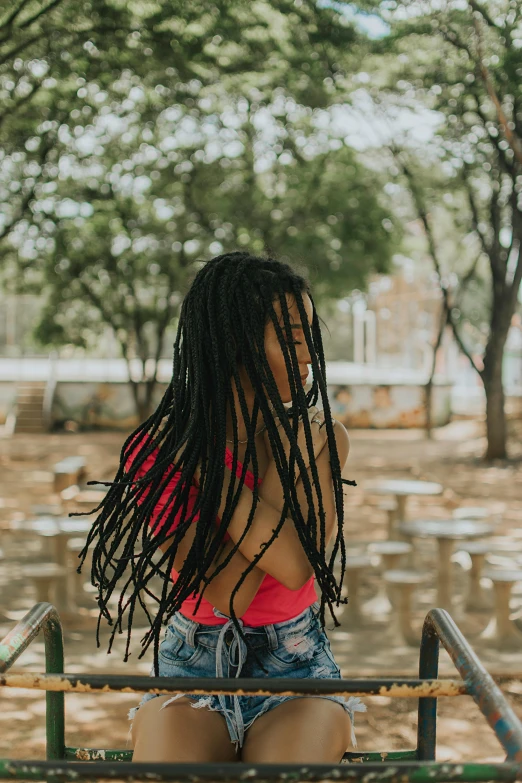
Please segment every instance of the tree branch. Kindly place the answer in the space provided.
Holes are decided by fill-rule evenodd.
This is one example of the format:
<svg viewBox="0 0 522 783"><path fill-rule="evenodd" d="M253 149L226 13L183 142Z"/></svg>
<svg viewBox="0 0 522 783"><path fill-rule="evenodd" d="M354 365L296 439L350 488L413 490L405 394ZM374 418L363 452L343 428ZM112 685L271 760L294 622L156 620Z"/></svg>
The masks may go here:
<svg viewBox="0 0 522 783"><path fill-rule="evenodd" d="M18 28L20 30L25 29L30 26L41 17L63 2L63 0L52 0L48 5L39 11L31 17L23 22Z"/></svg>
<svg viewBox="0 0 522 783"><path fill-rule="evenodd" d="M450 311L449 310L448 322L452 329L453 334L458 345L463 354L467 357L471 365L482 379L483 370L478 367L472 355L463 342L459 333L456 325Z"/></svg>
<svg viewBox="0 0 522 783"><path fill-rule="evenodd" d="M494 21L487 11L475 0L468 0L469 5L472 10L480 14L488 26L500 32L504 35L506 34L506 29L498 26Z"/></svg>
<svg viewBox="0 0 522 783"><path fill-rule="evenodd" d="M467 273L462 277L461 282L460 289L463 290L474 276L477 266L482 254L479 253L470 267Z"/></svg>
<svg viewBox="0 0 522 783"><path fill-rule="evenodd" d="M499 146L499 135L493 135L487 124L491 122L485 115L480 105L480 98L476 91L470 90L471 94L475 100L476 108L476 112L480 118L487 133L490 141L496 149L501 164L507 173L513 178L515 175L515 167L513 163L506 155L506 151ZM499 134L501 133L497 128Z"/></svg>
<svg viewBox="0 0 522 783"><path fill-rule="evenodd" d="M482 34L478 18L474 18L474 26L477 39L478 67L489 96L495 107L500 128L515 156L518 163L522 163L522 144L520 140L509 126L509 121L505 114L501 101L496 91L488 68L485 63L483 51Z"/></svg>
<svg viewBox="0 0 522 783"><path fill-rule="evenodd" d="M10 15L7 18L0 26L0 30L11 27L16 18L27 4L30 0L21 0L21 1L18 7L14 8Z"/></svg>
<svg viewBox="0 0 522 783"><path fill-rule="evenodd" d="M486 237L480 228L480 223L478 209L472 187L467 176L467 169L465 165L462 179L468 198L472 219L472 228L477 234L481 242L482 248L489 258L490 247Z"/></svg>
<svg viewBox="0 0 522 783"><path fill-rule="evenodd" d="M416 185L415 178L397 151L391 148L392 152L406 179L416 208L424 228L430 254L435 268L443 298L444 306L447 312L447 317L458 345L462 352L468 359L475 370L482 378L481 371L475 362L470 352L463 342L459 333L452 314L452 306L450 302L450 290L442 283L442 267L438 256L438 252L425 205L421 195Z"/></svg>
<svg viewBox="0 0 522 783"><path fill-rule="evenodd" d="M42 86L42 82L41 81L37 83L33 83L33 89L16 103L12 105L5 111L0 116L0 127L7 118L17 111L23 105L29 101Z"/></svg>
<svg viewBox="0 0 522 783"><path fill-rule="evenodd" d="M512 305L514 310L516 306L519 292L522 281L522 215L516 206L517 200L517 194L512 194L513 214L513 242L517 238L518 244L518 257L511 286L512 290Z"/></svg>
<svg viewBox="0 0 522 783"><path fill-rule="evenodd" d="M428 438L431 438L431 434L432 428L431 424L432 396L432 389L436 366L436 362L437 354L441 344L445 328L448 321L448 312L446 299L443 296L439 323L439 327L435 343L433 347L432 361L429 379L425 385L426 405L426 433Z"/></svg>
<svg viewBox="0 0 522 783"><path fill-rule="evenodd" d="M0 58L0 66L4 65L7 62L15 57L27 47L43 38L47 35L46 31L43 31L38 34L32 37L23 42L19 45L7 52L4 56Z"/></svg>
<svg viewBox="0 0 522 783"><path fill-rule="evenodd" d="M442 36L445 40L454 46L454 47L467 53L468 57L475 63L475 59L471 51L467 45L459 38L455 31L450 28L446 27L444 28L439 28Z"/></svg>

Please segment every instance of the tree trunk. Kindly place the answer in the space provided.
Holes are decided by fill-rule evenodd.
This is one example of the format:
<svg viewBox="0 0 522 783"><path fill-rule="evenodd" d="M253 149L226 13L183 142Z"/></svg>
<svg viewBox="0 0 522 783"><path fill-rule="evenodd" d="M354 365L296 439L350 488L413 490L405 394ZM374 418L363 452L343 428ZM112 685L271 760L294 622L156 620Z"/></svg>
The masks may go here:
<svg viewBox="0 0 522 783"><path fill-rule="evenodd" d="M152 413L152 398L157 382L155 378L138 382L131 380L130 384L135 404L135 407L139 423L141 423L147 419Z"/></svg>
<svg viewBox="0 0 522 783"><path fill-rule="evenodd" d="M431 377L427 383L424 388L425 396L425 434L427 439L432 439L432 398L433 378Z"/></svg>
<svg viewBox="0 0 522 783"><path fill-rule="evenodd" d="M496 332L492 332L486 350L484 358L484 368L482 374L486 396L486 418L487 448L485 456L487 460L507 458L506 439L507 441L505 410L505 400L502 377L502 366L504 347L507 336L507 330L497 330Z"/></svg>
<svg viewBox="0 0 522 783"><path fill-rule="evenodd" d="M432 412L433 384L436 367L437 354L441 345L448 318L448 311L445 299L443 298L441 309L439 327L435 343L433 347L432 361L430 373L430 376L424 388L425 396L425 409L426 413L425 424L425 432L427 439L432 439Z"/></svg>
<svg viewBox="0 0 522 783"><path fill-rule="evenodd" d="M486 395L486 420L487 444L486 459L490 460L507 458L506 439L506 423L504 405L505 401L501 378L495 377L484 383Z"/></svg>

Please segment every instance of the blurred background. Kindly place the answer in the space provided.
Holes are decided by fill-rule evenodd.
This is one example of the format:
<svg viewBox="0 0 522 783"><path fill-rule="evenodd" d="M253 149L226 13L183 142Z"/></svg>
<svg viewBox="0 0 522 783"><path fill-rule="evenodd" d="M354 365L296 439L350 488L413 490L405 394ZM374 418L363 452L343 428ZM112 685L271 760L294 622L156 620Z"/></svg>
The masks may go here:
<svg viewBox="0 0 522 783"><path fill-rule="evenodd" d="M125 436L156 407L169 381L178 313L193 273L215 254L242 248L291 262L310 279L324 327L330 403L352 435L349 475L359 486L346 492L345 532L351 560L353 612L330 637L344 675L398 672L414 677L421 622L428 608L449 601L459 623L516 700L521 632L516 623L522 608L521 493L522 417L522 0L360 0L224 0L220 1L14 0L0 8L0 483L2 628L5 632L43 595L61 604L71 667L76 671L109 670L105 650L95 652L93 587L73 574L85 529L64 524L69 510L92 509L99 500L85 481L112 479ZM363 748L411 744L415 735L414 709L380 697L360 721ZM20 756L43 753L42 695L10 692L13 707L4 711L6 744L19 743ZM68 696L77 705L75 730L85 739L103 726L115 748L126 736L124 696L99 698ZM448 715L440 758L499 753L488 729ZM386 589L407 593L410 609L396 623ZM42 671L43 645L32 645L19 664ZM453 525L444 539L444 527L404 528L427 521ZM470 587L484 591L482 602L470 602ZM148 673L149 661L133 661L133 671ZM421 570L433 579L409 589ZM441 588L449 573L453 580L445 595ZM440 541L460 541L450 552ZM385 561L400 550L405 560Z"/></svg>

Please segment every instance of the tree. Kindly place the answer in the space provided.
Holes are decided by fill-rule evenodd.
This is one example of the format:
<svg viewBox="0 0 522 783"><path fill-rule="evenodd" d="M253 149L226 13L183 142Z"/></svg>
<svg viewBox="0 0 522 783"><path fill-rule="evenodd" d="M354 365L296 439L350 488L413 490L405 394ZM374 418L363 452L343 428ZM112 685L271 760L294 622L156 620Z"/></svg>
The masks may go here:
<svg viewBox="0 0 522 783"><path fill-rule="evenodd" d="M522 204L520 195L522 172L522 52L520 46L522 8L518 2L492 0L486 4L470 0L465 4L448 0L444 3L420 2L397 2L382 12L390 27L390 34L375 44L374 50L379 53L381 78L380 93L397 106L418 108L421 104L439 113L442 119L434 138L451 187L458 186L466 198L466 209L477 248L488 263L490 278L489 326L482 365L477 364L461 329L462 320L454 307L448 309L451 326L458 343L483 381L486 394L487 459L506 458L506 428L502 379L502 362L505 343L517 302L522 276ZM425 223L426 232L434 231L428 219Z"/></svg>
<svg viewBox="0 0 522 783"><path fill-rule="evenodd" d="M137 357L141 363L141 376L128 372L138 414L143 419L150 409L166 334L200 258L242 246L257 252L276 247L279 258L299 259L301 268L311 279L317 299L341 295L355 285L363 286L369 267L368 258L377 258L372 267L384 270L392 245L389 214L374 197L380 180L361 169L351 149L343 148L305 159L291 156L283 145L275 163L266 171L257 171L248 142L255 144L251 111L234 133L214 134L213 160L204 154L204 137L218 115L205 115L197 126L193 112L183 117L183 107L168 107L152 124L125 125L84 162L69 155L71 175L60 182L45 204L47 233L19 246L15 281L21 275L24 290L43 290L48 300L35 334L44 345L70 343L89 348L107 325L111 328L129 365ZM235 142L243 152L231 158L229 147ZM191 136L183 135L183 119L190 120ZM172 112L178 112L177 132L171 131ZM36 243L44 238L46 249L37 252ZM35 256L40 270L34 274Z"/></svg>
<svg viewBox="0 0 522 783"><path fill-rule="evenodd" d="M347 67L335 61L347 41L354 42L354 31L336 23L339 15L333 10L282 2L252 7L240 2L220 4L210 13L171 3L141 21L137 48L125 57L124 68L87 80L76 67L71 74L69 114L54 130L52 153L55 162L43 172L25 209L4 242L10 284L20 290L41 290L48 302L36 334L45 344L73 343L87 347L105 326L112 328L126 360L141 359L142 377L130 379L139 417L147 416L157 378L157 363L189 278L203 256L243 246L256 251L273 248L277 255L299 260L314 283L318 297L336 295L354 284L361 286L371 268L384 269L393 245L393 221L379 201L380 176L364 170L353 151L318 126L315 113L338 98L337 80ZM168 45L176 49L175 65L165 65ZM13 149L11 160L21 154L20 167L29 165L26 154ZM97 59L106 55L99 41ZM129 16L127 30L138 23ZM136 29L124 39L134 41Z"/></svg>

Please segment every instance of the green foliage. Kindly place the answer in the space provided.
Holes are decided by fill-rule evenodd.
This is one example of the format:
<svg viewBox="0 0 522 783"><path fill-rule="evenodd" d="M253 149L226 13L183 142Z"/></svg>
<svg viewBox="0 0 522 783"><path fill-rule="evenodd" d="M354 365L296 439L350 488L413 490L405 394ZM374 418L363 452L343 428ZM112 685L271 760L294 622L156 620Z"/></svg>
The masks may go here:
<svg viewBox="0 0 522 783"><path fill-rule="evenodd" d="M247 2L118 4L105 0L50 2L38 17L35 4L18 0L19 14L4 17L1 43L0 92L6 106L0 136L5 152L0 161L0 202L4 203L3 243L4 277L15 290L39 290L48 300L36 335L45 344L73 343L90 349L105 327L112 328L126 357L158 357L164 349L164 338L192 274L203 260L224 250L246 247L254 252L265 250L298 263L312 278L318 298L344 295L355 285L362 288L370 271L384 269L401 233L381 197L382 176L364 167L352 150L322 121L330 106L345 99L348 81L365 42L343 15L343 4L330 7L288 0Z"/></svg>
<svg viewBox="0 0 522 783"><path fill-rule="evenodd" d="M374 43L373 68L378 80L378 101L387 108L401 106L415 111L424 106L438 113L440 120L430 151L415 149L404 139L395 146L408 149L417 160L415 176L428 209L443 208L452 214L455 244L466 242L472 253L482 253L490 268L490 286L495 277L504 279L506 294L509 287L508 254L522 236L520 221L522 206L519 195L522 172L522 9L519 2L500 0L486 3L470 2L467 7L449 0L437 5L430 2L381 3L382 13L390 25L390 35ZM460 272L457 257L444 270ZM490 295L489 311L495 308ZM437 182L433 175L434 169L439 172Z"/></svg>
<svg viewBox="0 0 522 783"><path fill-rule="evenodd" d="M497 458L506 456L502 379L502 356L512 317L518 302L522 270L522 6L519 0L492 0L488 2L447 0L441 3L428 0L381 3L381 11L390 25L391 35L375 44L373 66L378 76L376 88L381 105L417 110L422 106L438 113L440 120L431 148L417 153L424 168L419 181L401 162L397 170L404 175L426 234L429 249L449 310L456 340L484 381L488 403L487 408L488 458ZM463 275L458 267L449 268L440 247L432 215L439 204L446 205L451 198L461 211L453 210L453 225L460 237L455 244L469 240L476 255L476 263ZM475 339L477 332L472 329L473 315L451 305L452 287L462 294L459 302L467 309L474 300L467 285L475 281L477 297L485 279L476 273L484 259L487 263L487 306L489 315L486 329L482 330L484 352L483 365L474 361L472 344L459 330L461 323ZM427 194L423 187L434 165L444 173L443 185ZM445 283L445 277L452 274L461 279L454 287ZM394 154L408 144L395 144Z"/></svg>

